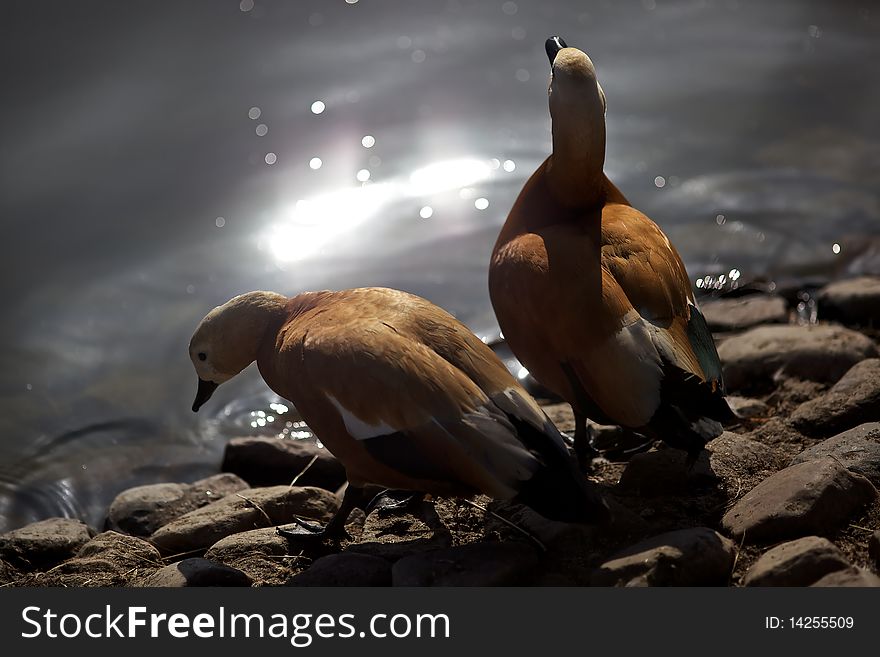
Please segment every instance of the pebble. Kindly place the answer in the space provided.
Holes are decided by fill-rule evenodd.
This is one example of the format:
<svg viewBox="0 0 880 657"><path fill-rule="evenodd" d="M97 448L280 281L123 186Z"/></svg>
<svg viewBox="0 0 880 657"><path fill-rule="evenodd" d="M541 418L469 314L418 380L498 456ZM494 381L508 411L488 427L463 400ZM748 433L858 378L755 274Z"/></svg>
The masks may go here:
<svg viewBox="0 0 880 657"><path fill-rule="evenodd" d="M309 568L296 575L288 582L288 586L356 586L360 587L371 586L388 587L392 582L392 563L383 558L361 553L344 552L324 556L314 561Z"/></svg>
<svg viewBox="0 0 880 657"><path fill-rule="evenodd" d="M733 542L709 528L697 527L668 532L637 543L613 555L594 571L591 580L593 586L641 587L648 586L697 586L726 584L734 565L736 551Z"/></svg>
<svg viewBox="0 0 880 657"><path fill-rule="evenodd" d="M283 585L297 568L302 566L304 557L297 557L295 552L291 552L288 540L276 533L275 526L236 533L219 540L206 551L205 558L233 567L247 574L254 582L258 582L262 585Z"/></svg>
<svg viewBox="0 0 880 657"><path fill-rule="evenodd" d="M803 451L792 460L791 465L828 456L833 458L846 468L869 479L876 487L880 488L880 422L873 422L860 425L823 441Z"/></svg>
<svg viewBox="0 0 880 657"><path fill-rule="evenodd" d="M189 484L163 483L135 487L122 492L112 501L105 525L107 529L136 536L148 537L163 525L184 514L218 500L226 495L249 488L248 484L235 474L222 473Z"/></svg>
<svg viewBox="0 0 880 657"><path fill-rule="evenodd" d="M137 584L142 587L169 587L173 588L190 587L249 587L252 583L249 577L237 569L202 558L189 558L162 568L141 581Z"/></svg>
<svg viewBox="0 0 880 657"><path fill-rule="evenodd" d="M750 568L744 578L744 586L808 586L830 573L851 568L851 565L837 547L827 539L815 536L810 536L781 544L764 553Z"/></svg>
<svg viewBox="0 0 880 657"><path fill-rule="evenodd" d="M872 358L860 362L855 365L823 395L805 402L793 412L790 419L794 427L804 434L813 437L824 437L850 428L865 422L880 420L880 359Z"/></svg>
<svg viewBox="0 0 880 657"><path fill-rule="evenodd" d="M442 522L431 504L424 503L420 508L408 513L391 513L373 512L367 516L358 542L348 546L347 552L367 554L393 561L417 553L435 550L452 545L452 535Z"/></svg>
<svg viewBox="0 0 880 657"><path fill-rule="evenodd" d="M632 457L620 477L619 485L622 489L646 496L668 495L685 492L698 487L711 485L718 479L711 467L709 453L704 450L690 469L687 465L687 455L683 450L665 448L637 454Z"/></svg>
<svg viewBox="0 0 880 657"><path fill-rule="evenodd" d="M392 582L394 586L504 586L528 584L531 575L538 565L538 552L532 545L521 542L479 542L408 556L397 561L392 568Z"/></svg>
<svg viewBox="0 0 880 657"><path fill-rule="evenodd" d="M295 483L300 486L315 486L334 491L347 481L343 465L325 448L318 447L313 441L286 438L262 437L244 437L231 439L225 449L222 469L236 474L257 487L288 484L302 472Z"/></svg>
<svg viewBox="0 0 880 657"><path fill-rule="evenodd" d="M880 277L867 276L831 283L820 290L818 294L819 314L821 318L838 320L846 324L867 326L871 325L875 326L880 325Z"/></svg>
<svg viewBox="0 0 880 657"><path fill-rule="evenodd" d="M867 570L854 567L850 569L830 573L812 584L811 587L880 587L880 577Z"/></svg>
<svg viewBox="0 0 880 657"><path fill-rule="evenodd" d="M736 416L742 419L749 419L759 417L766 417L769 413L769 406L762 400L732 395L729 395L725 397L729 406Z"/></svg>
<svg viewBox="0 0 880 657"><path fill-rule="evenodd" d="M242 493L234 493L197 510L189 512L157 530L149 539L163 554L180 554L208 548L224 537L247 530L289 523L294 515L326 522L338 508L339 500L330 492L320 488L304 487L275 486L250 489Z"/></svg>
<svg viewBox="0 0 880 657"><path fill-rule="evenodd" d="M49 567L75 555L81 547L90 540L94 532L84 523L78 519L60 518L52 518L30 524L0 535L0 559L10 562L14 566L25 569Z"/></svg>
<svg viewBox="0 0 880 657"><path fill-rule="evenodd" d="M736 502L722 519L722 527L729 534L747 543L765 543L815 534L828 534L845 522L853 513L876 498L878 492L867 479L851 472L828 456L820 459L792 465L768 477Z"/></svg>
<svg viewBox="0 0 880 657"><path fill-rule="evenodd" d="M787 323L789 314L787 301L783 297L769 294L757 294L742 297L715 299L701 303L700 308L711 331L729 331L747 328L762 324Z"/></svg>
<svg viewBox="0 0 880 657"><path fill-rule="evenodd" d="M73 558L66 561L49 571L41 583L48 586L85 587L110 586L127 586L140 577L147 576L163 566L161 556L154 546L143 539L111 531L107 531L97 535L84 545Z"/></svg>
<svg viewBox="0 0 880 657"><path fill-rule="evenodd" d="M725 382L730 391L765 386L779 376L800 378L823 382L835 382L855 364L867 358L877 358L878 351L874 342L861 333L836 325L794 326L761 326L729 338L719 345L718 350L723 366Z"/></svg>

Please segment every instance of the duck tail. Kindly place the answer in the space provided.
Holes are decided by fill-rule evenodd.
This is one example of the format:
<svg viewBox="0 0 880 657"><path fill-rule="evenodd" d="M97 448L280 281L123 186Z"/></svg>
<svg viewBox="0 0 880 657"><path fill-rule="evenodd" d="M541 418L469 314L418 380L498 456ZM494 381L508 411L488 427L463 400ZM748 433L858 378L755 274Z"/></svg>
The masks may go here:
<svg viewBox="0 0 880 657"><path fill-rule="evenodd" d="M575 522L589 524L605 524L611 521L610 511L596 484L587 480L577 467L576 462L568 452L558 432L548 418L543 432L531 424L510 416L523 443L541 460L541 465L530 478L522 483L513 501L524 504L549 519L564 522Z"/></svg>

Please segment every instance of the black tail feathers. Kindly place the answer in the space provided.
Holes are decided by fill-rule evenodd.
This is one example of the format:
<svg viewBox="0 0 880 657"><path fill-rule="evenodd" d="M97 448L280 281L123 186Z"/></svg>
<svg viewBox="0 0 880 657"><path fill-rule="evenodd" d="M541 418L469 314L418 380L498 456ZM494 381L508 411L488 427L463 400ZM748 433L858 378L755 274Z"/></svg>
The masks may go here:
<svg viewBox="0 0 880 657"><path fill-rule="evenodd" d="M611 513L597 485L587 480L579 470L575 461L561 442L558 443L531 425L509 416L524 444L540 458L543 464L522 486L513 501L524 504L549 519L564 522L575 522L591 524L605 524L611 521ZM552 427L548 419L548 427Z"/></svg>

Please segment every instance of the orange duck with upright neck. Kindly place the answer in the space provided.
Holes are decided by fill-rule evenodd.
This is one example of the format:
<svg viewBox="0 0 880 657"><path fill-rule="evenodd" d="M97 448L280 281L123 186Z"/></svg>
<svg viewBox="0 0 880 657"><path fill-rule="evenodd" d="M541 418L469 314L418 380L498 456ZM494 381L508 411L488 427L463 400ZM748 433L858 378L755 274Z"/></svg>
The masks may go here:
<svg viewBox="0 0 880 657"><path fill-rule="evenodd" d="M493 250L489 275L489 294L502 331L512 351L537 380L571 404L576 420L575 449L583 463L592 455L585 419L620 425L687 451L690 463L733 415L725 399L721 366L712 336L694 298L690 280L678 252L659 227L629 202L604 174L606 100L591 59L583 52L554 37L545 44L553 68L548 97L552 122L553 151L528 180L509 214Z"/></svg>

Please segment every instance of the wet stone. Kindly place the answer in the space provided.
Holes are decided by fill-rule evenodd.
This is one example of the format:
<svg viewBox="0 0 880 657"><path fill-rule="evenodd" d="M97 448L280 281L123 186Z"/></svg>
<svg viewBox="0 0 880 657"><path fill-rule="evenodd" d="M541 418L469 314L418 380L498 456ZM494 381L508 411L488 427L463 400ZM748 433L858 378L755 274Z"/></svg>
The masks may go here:
<svg viewBox="0 0 880 657"><path fill-rule="evenodd" d="M823 395L803 403L792 414L790 419L794 427L807 436L817 437L828 436L866 422L875 422L880 419L880 359L872 358L863 361L855 365Z"/></svg>
<svg viewBox="0 0 880 657"><path fill-rule="evenodd" d="M138 584L143 587L214 587L218 586L231 587L251 587L251 581L249 577L237 569L202 558L190 558L162 568L146 578Z"/></svg>
<svg viewBox="0 0 880 657"><path fill-rule="evenodd" d="M830 573L851 568L851 565L837 547L825 538L810 536L781 544L764 553L752 566L745 575L744 582L745 586L808 586Z"/></svg>
<svg viewBox="0 0 880 657"><path fill-rule="evenodd" d="M782 296L769 295L752 295L734 298L717 299L701 303L700 308L711 331L728 331L747 328L763 324L784 323L788 321L788 304Z"/></svg>
<svg viewBox="0 0 880 657"><path fill-rule="evenodd" d="M822 319L833 319L846 324L866 326L880 326L880 277L867 276L832 283L821 289L818 294L819 314Z"/></svg>
<svg viewBox="0 0 880 657"><path fill-rule="evenodd" d="M294 515L320 521L328 521L338 507L339 501L334 494L321 488L276 486L264 488L256 488L229 495L218 501L179 517L161 528L150 537L150 541L164 554L181 554L208 548L224 537L240 532L288 523Z"/></svg>
<svg viewBox="0 0 880 657"><path fill-rule="evenodd" d="M314 561L309 568L296 575L288 582L288 586L390 586L392 581L392 563L380 557L352 552L344 552L324 556Z"/></svg>
<svg viewBox="0 0 880 657"><path fill-rule="evenodd" d="M51 518L22 527L0 535L0 559L8 562L14 566L25 569L51 566L75 555L78 550L89 541L93 533L87 525L80 520L65 518Z"/></svg>
<svg viewBox="0 0 880 657"><path fill-rule="evenodd" d="M803 451L792 460L791 464L795 464L830 456L848 469L869 479L876 487L880 488L880 422L872 422L855 427L823 441Z"/></svg>
<svg viewBox="0 0 880 657"><path fill-rule="evenodd" d="M771 475L742 497L723 517L722 526L727 533L747 543L765 543L815 534L827 535L843 524L859 509L876 498L878 492L867 479L851 472L829 457L790 466Z"/></svg>
<svg viewBox="0 0 880 657"><path fill-rule="evenodd" d="M761 326L729 338L719 345L718 350L723 366L725 382L729 390L737 390L764 387L772 383L776 376L799 378L822 382L835 382L857 363L868 358L876 358L879 354L873 341L861 333L835 325L787 326Z"/></svg>
<svg viewBox="0 0 880 657"><path fill-rule="evenodd" d="M141 486L126 490L119 494L111 504L105 525L108 529L137 536L148 537L159 528L180 516L218 500L228 494L249 488L248 484L235 474L223 473L190 484L164 483Z"/></svg>
<svg viewBox="0 0 880 657"><path fill-rule="evenodd" d="M297 477L296 484L300 486L315 486L335 491L346 481L344 466L325 448L319 447L311 441L286 438L260 437L244 437L231 439L225 449L222 469L236 474L257 487L288 484Z"/></svg>
<svg viewBox="0 0 880 657"><path fill-rule="evenodd" d="M538 551L528 543L512 542L480 542L412 555L396 562L392 569L393 586L503 586L528 584L531 575L538 565Z"/></svg>
<svg viewBox="0 0 880 657"><path fill-rule="evenodd" d="M735 556L735 547L733 542L708 528L698 527L669 532L640 542L613 555L594 571L591 580L593 586L641 587L648 586L709 586L726 584L733 568Z"/></svg>

